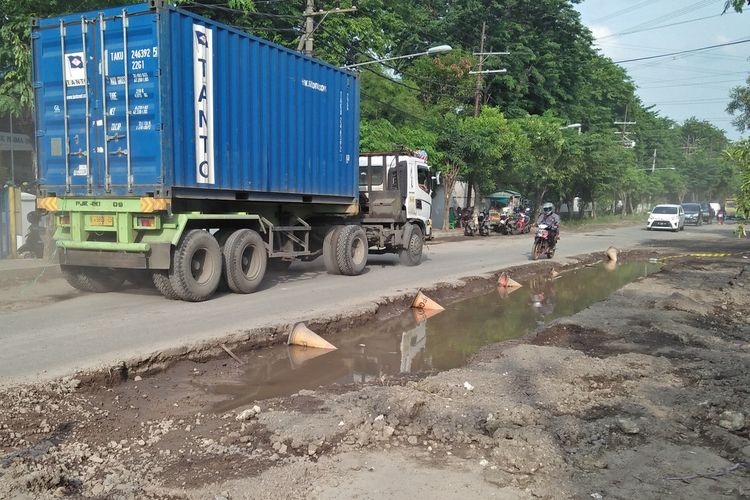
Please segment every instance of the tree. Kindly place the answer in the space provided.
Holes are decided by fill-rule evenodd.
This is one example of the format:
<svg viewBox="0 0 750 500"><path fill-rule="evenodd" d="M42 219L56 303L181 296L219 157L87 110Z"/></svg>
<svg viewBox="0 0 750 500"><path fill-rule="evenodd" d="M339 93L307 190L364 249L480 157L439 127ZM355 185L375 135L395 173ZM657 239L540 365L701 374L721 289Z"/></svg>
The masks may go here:
<svg viewBox="0 0 750 500"><path fill-rule="evenodd" d="M738 209L746 218L750 213L750 140L746 139L737 142L728 147L723 154L724 158L735 165L739 172L740 177L739 186L739 193L737 193L737 203Z"/></svg>
<svg viewBox="0 0 750 500"><path fill-rule="evenodd" d="M515 176L524 193L533 197L535 210L539 211L546 195L551 192L558 194L563 191L571 170L569 166L559 161L562 155L564 144L560 120L549 115L543 116L534 115L512 120L512 126L518 134L527 137L529 154L526 161L517 167Z"/></svg>
<svg viewBox="0 0 750 500"><path fill-rule="evenodd" d="M743 12L744 5L750 6L750 0L726 0L723 13L726 13L728 10L733 9L739 13Z"/></svg>
<svg viewBox="0 0 750 500"><path fill-rule="evenodd" d="M746 81L747 85L743 86L736 86L729 93L730 101L726 108L727 113L733 115L738 114L731 122L733 126L742 132L750 128L750 76Z"/></svg>
<svg viewBox="0 0 750 500"><path fill-rule="evenodd" d="M436 148L441 155L438 165L443 174L445 190L445 207L449 206L450 196L456 183L460 178L473 179L474 183L484 188L494 187L494 183L504 170L507 165L506 159L516 154L513 150L515 143L508 124L503 115L496 108L484 107L479 117L467 116L458 116L453 113L446 113L443 118L436 142ZM444 222L444 229L447 229L447 218Z"/></svg>

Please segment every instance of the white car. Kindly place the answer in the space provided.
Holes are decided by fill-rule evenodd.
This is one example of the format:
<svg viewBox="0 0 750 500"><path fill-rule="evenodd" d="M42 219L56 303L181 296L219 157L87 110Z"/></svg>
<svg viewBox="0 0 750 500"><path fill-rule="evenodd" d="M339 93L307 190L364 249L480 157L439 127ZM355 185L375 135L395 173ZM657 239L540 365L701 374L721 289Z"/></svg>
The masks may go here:
<svg viewBox="0 0 750 500"><path fill-rule="evenodd" d="M685 220L685 214L681 205L671 204L656 205L649 214L646 228L649 230L656 229L667 229L675 232L679 230L684 230Z"/></svg>

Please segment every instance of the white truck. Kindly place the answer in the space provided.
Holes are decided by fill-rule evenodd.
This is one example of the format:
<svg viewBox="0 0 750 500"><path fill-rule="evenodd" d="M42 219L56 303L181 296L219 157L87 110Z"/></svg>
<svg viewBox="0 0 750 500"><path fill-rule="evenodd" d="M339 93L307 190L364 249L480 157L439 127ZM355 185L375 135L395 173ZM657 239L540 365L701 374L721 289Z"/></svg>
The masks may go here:
<svg viewBox="0 0 750 500"><path fill-rule="evenodd" d="M435 189L440 183L439 173L435 173L424 158L412 154L378 153L366 153L359 156L359 182L361 213L361 225L365 230L370 248L369 253L389 253L398 252L401 263L405 265L416 265L420 263L424 240L432 237L431 211Z"/></svg>

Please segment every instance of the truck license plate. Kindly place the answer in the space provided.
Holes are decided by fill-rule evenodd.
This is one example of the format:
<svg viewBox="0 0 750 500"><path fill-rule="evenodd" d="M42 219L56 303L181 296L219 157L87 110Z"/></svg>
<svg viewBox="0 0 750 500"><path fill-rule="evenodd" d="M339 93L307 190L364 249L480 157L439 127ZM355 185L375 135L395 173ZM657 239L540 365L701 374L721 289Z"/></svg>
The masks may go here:
<svg viewBox="0 0 750 500"><path fill-rule="evenodd" d="M105 215L97 215L93 216L90 216L90 225L95 226L113 226L114 221L113 216Z"/></svg>

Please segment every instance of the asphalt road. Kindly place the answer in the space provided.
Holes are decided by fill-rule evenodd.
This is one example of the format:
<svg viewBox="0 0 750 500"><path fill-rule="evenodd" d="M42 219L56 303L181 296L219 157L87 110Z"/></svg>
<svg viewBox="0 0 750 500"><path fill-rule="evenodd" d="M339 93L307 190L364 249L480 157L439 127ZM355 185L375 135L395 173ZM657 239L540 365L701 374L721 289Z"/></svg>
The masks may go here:
<svg viewBox="0 0 750 500"><path fill-rule="evenodd" d="M517 237L494 236L454 242L442 242L427 246L423 263L416 267L402 267L394 256L371 256L365 273L355 277L326 275L320 260L310 263L295 263L288 273L268 279L262 290L250 295L224 294L204 303L188 303L166 300L155 291L133 289L107 294L74 294L57 302L14 312L0 313L0 383L4 384L62 376L76 371L116 365L120 361L143 356L170 348L186 346L254 328L294 322L334 314L365 305L381 297L438 283L495 271L511 266L528 263L532 240L529 236ZM687 227L680 233L645 231L642 226L611 229L598 228L574 233L563 232L554 261L562 261L567 257L603 250L612 245L622 249L640 245L689 248L690 242L732 237L732 226ZM68 286L53 280L32 287Z"/></svg>

